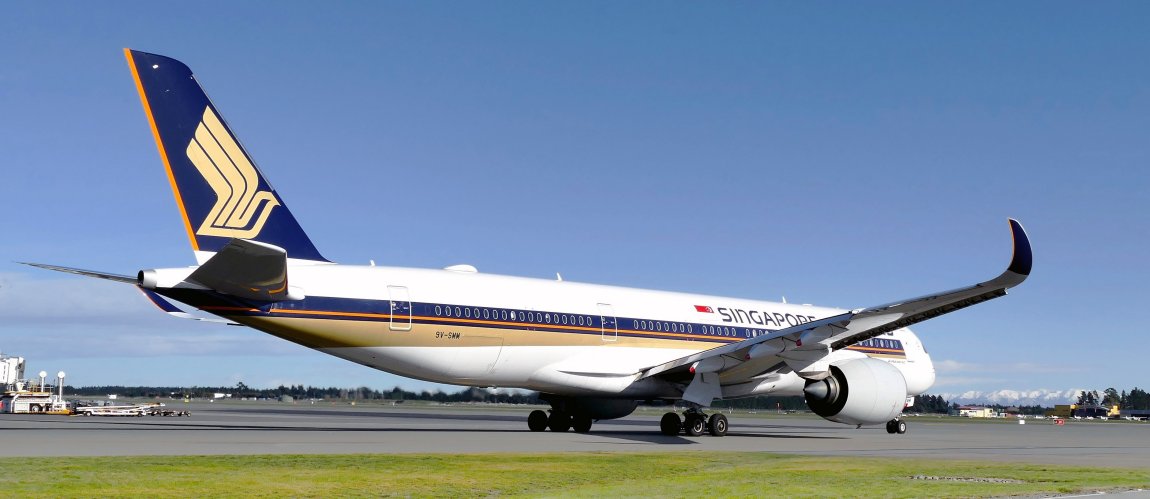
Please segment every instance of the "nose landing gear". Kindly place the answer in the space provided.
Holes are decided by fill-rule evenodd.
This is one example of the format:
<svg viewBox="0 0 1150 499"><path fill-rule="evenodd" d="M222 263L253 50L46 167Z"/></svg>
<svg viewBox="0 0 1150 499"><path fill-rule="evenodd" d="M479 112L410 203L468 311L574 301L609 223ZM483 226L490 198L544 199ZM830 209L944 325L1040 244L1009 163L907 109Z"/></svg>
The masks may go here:
<svg viewBox="0 0 1150 499"><path fill-rule="evenodd" d="M894 419L886 423L886 430L888 434L905 434L907 430L906 422L899 419Z"/></svg>

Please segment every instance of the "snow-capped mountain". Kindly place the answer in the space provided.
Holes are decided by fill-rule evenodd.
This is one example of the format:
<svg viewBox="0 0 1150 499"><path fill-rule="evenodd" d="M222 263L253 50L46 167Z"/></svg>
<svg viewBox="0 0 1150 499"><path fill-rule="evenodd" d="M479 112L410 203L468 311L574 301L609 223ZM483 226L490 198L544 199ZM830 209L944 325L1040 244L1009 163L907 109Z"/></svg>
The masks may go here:
<svg viewBox="0 0 1150 499"><path fill-rule="evenodd" d="M939 394L949 402L961 404L998 404L1006 406L1037 405L1051 407L1058 404L1068 404L1076 402L1082 389L1052 390L1045 389L1029 390L1016 390L1005 389L990 392L976 391L968 391L960 393L945 393Z"/></svg>

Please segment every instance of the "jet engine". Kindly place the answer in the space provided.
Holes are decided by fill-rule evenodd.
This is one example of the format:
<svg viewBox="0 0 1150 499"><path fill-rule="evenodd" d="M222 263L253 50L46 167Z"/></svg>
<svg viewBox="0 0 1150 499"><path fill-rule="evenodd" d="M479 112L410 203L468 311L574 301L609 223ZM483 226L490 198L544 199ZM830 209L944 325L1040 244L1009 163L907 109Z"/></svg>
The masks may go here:
<svg viewBox="0 0 1150 499"><path fill-rule="evenodd" d="M895 419L904 407L907 395L905 379L899 369L884 361L870 358L861 358L830 366L830 374L822 380L808 380L804 389L804 396L809 408L823 418L840 423L857 425L884 423Z"/></svg>

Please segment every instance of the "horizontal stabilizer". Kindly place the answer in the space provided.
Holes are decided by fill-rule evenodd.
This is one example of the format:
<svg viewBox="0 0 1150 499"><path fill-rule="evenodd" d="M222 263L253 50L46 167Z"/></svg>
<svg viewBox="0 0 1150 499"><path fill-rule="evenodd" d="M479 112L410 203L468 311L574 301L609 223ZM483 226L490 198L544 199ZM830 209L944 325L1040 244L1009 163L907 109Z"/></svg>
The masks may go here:
<svg viewBox="0 0 1150 499"><path fill-rule="evenodd" d="M185 312L163 297L153 291L142 288L138 288L150 301L164 312L173 317L207 322L222 323L230 325L242 325L228 320L199 317Z"/></svg>
<svg viewBox="0 0 1150 499"><path fill-rule="evenodd" d="M129 276L67 267L44 264L23 262L17 262L22 264L44 269L92 277L119 282L133 284L138 284L138 278L134 276Z"/></svg>
<svg viewBox="0 0 1150 499"><path fill-rule="evenodd" d="M246 299L261 301L278 301L302 299L302 296L293 295L288 285L287 258L285 249L270 244L240 239L233 239L224 246L213 256L188 276L187 280L204 286L219 292Z"/></svg>

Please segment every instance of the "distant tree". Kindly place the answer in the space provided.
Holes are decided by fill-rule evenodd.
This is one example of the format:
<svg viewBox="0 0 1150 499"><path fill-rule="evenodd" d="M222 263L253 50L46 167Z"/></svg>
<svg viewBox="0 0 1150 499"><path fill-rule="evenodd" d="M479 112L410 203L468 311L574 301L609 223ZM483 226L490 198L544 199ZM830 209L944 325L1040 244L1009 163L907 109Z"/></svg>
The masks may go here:
<svg viewBox="0 0 1150 499"><path fill-rule="evenodd" d="M385 399L396 400L405 400L405 391L401 389L397 386L392 389L386 396Z"/></svg>
<svg viewBox="0 0 1150 499"><path fill-rule="evenodd" d="M915 401L913 406L906 408L906 412L917 413L936 413L947 414L950 405L948 401L941 396L924 394L915 397Z"/></svg>
<svg viewBox="0 0 1150 499"><path fill-rule="evenodd" d="M1150 409L1150 394L1143 390L1135 387L1123 398L1122 407L1124 409L1128 409L1141 410Z"/></svg>
<svg viewBox="0 0 1150 499"><path fill-rule="evenodd" d="M1085 391L1081 391L1077 401L1077 405L1096 405L1098 402L1098 396L1097 391L1087 391L1083 390Z"/></svg>
<svg viewBox="0 0 1150 499"><path fill-rule="evenodd" d="M1115 405L1121 405L1121 397L1117 391L1117 390L1111 387L1106 389L1103 394L1102 405L1108 407Z"/></svg>

